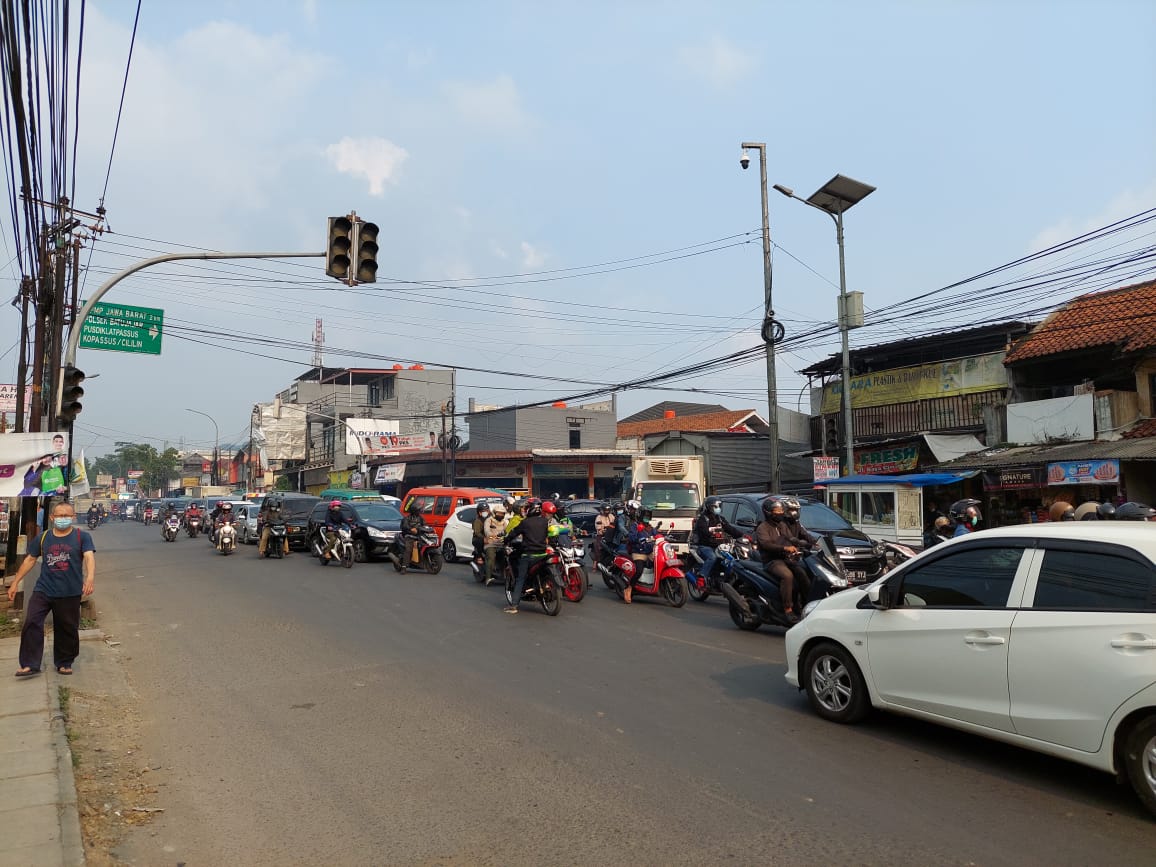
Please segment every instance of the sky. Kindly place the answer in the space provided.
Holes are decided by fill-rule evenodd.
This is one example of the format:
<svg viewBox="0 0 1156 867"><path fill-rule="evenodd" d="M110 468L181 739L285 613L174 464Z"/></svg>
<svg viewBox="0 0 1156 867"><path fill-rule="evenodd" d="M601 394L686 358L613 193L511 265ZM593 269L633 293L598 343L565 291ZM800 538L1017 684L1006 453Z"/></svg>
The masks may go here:
<svg viewBox="0 0 1156 867"><path fill-rule="evenodd" d="M758 153L749 171L739 169L740 142L766 142L769 181L807 196L838 172L878 188L845 217L846 280L872 313L1156 205L1156 5L1147 0L952 2L767 2L736 4L661 2L196 2L143 0L115 150L112 145L136 2L89 1L81 73L76 206L93 211L103 195L109 227L86 252L85 296L118 270L158 253L196 250L321 252L328 217L353 211L381 226L378 283L352 290L324 276L321 260L161 265L119 283L105 301L164 309L167 329L159 357L81 350L77 363L90 377L75 440L91 457L124 440L202 449L213 442L212 416L223 442L247 440L251 406L269 400L309 366L314 319L324 319L327 366L460 366L456 401L506 405L554 399L703 361L758 344L763 295ZM770 191L774 306L789 337L834 321L839 274L835 230L827 215ZM618 394L620 417L664 399L692 400L767 411L765 362L756 360L671 383L671 390L635 389ZM777 352L779 404L807 411L805 367L839 349L831 334ZM851 332L852 347L969 324L967 305L956 301L938 317ZM18 335L17 311L2 306L0 334ZM16 351L0 358L6 382L15 381ZM0 275L10 298L19 278L11 264Z"/></svg>

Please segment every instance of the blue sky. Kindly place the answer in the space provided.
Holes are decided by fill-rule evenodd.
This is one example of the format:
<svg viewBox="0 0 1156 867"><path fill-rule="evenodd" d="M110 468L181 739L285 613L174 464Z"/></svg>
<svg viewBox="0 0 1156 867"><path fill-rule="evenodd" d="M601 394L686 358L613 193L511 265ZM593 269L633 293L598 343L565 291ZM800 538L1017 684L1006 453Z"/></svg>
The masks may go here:
<svg viewBox="0 0 1156 867"><path fill-rule="evenodd" d="M741 140L767 141L769 178L806 196L838 172L879 188L846 217L847 282L874 309L941 286L1156 205L1156 5L1149 2L587 3L144 2L106 200L112 233L96 242L86 288L139 257L184 246L218 249L322 249L326 217L353 209L382 225L381 276L459 287L342 292L318 263L148 271L114 289L108 300L158 307L197 344L170 334L159 358L81 351L80 366L95 373L77 441L99 454L120 438L204 445L212 431L185 406L212 413L225 437L247 431L250 405L270 398L308 365L308 349L220 343L219 330L308 342L315 317L324 318L327 344L398 360L505 370L509 375L461 374L458 399L497 403L542 400L582 389L525 379L530 372L615 383L756 344L762 285L758 172L737 165ZM833 226L822 214L771 193L775 309L791 334L834 319L838 272ZM77 205L92 210L102 192L135 2L90 2L82 76ZM726 395L689 398L766 412L765 368L759 360L690 383ZM780 403L794 409L806 380L796 371L838 349L837 337L779 353ZM675 260L579 277L569 270L729 239ZM661 399L689 397L677 392L631 391L618 396L623 415ZM853 332L853 347L899 336L895 329ZM15 335L19 322L6 307L0 326ZM958 304L942 327L968 324ZM503 276L547 271L529 283ZM0 360L14 377L15 351Z"/></svg>

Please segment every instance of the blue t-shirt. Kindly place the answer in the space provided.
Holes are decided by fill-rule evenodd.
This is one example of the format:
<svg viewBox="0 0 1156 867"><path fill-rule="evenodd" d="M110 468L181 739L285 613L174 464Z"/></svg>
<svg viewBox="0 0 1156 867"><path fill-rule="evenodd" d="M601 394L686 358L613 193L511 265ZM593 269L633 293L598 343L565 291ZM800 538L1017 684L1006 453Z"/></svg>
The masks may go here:
<svg viewBox="0 0 1156 867"><path fill-rule="evenodd" d="M965 535L967 535L972 531L967 528L963 523L957 524L957 526L953 534L953 538Z"/></svg>
<svg viewBox="0 0 1156 867"><path fill-rule="evenodd" d="M33 589L51 598L78 596L83 594L83 552L95 552L91 534L74 527L65 538L57 536L51 530L31 538L26 549L29 556L42 557L40 576Z"/></svg>

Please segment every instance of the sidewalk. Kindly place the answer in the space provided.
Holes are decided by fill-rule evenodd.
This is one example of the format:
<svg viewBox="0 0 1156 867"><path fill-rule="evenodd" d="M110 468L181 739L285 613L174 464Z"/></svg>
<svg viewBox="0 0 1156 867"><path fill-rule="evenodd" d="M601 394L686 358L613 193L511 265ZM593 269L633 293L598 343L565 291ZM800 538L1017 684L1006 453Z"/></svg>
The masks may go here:
<svg viewBox="0 0 1156 867"><path fill-rule="evenodd" d="M19 637L0 638L0 867L72 867L85 864L71 754L59 702L59 686L68 684L69 678L58 675L52 668L51 638L46 639L45 658L47 665L41 676L17 680Z"/></svg>

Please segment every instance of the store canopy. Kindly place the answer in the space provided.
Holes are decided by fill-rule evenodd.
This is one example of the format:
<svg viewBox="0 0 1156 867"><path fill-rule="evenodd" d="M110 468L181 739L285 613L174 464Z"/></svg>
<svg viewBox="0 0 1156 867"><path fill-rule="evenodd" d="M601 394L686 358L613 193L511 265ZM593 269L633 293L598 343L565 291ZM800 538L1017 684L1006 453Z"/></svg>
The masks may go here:
<svg viewBox="0 0 1156 867"><path fill-rule="evenodd" d="M939 463L949 461L971 453L982 451L985 447L974 435L942 434L928 434L923 435L925 441Z"/></svg>
<svg viewBox="0 0 1156 867"><path fill-rule="evenodd" d="M894 484L911 486L919 488L954 484L976 475L976 470L958 473L929 473L890 475L854 475L817 481L816 486L847 485Z"/></svg>

